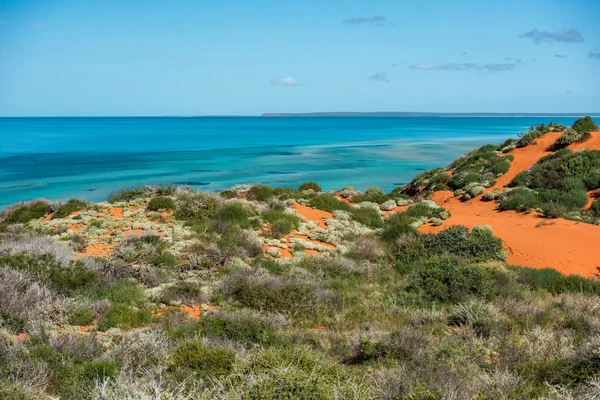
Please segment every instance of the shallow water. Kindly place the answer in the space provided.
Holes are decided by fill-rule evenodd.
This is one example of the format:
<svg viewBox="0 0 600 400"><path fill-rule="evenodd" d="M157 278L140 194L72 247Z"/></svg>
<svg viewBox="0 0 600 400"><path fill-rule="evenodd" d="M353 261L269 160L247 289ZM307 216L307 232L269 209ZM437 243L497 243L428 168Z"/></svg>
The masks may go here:
<svg viewBox="0 0 600 400"><path fill-rule="evenodd" d="M552 121L568 125L576 118L524 117L299 117L274 118L254 117L208 117L188 118L167 117L163 118L0 118L0 208L19 201L40 198L63 200L73 197L96 201L105 199L109 193L120 189L152 184L179 184L207 191L217 191L242 183L262 183L274 186L295 187L306 181L317 181L326 189L339 189L347 185L360 189L376 186L389 190L407 182L422 171L443 166L470 149L488 143L498 143L525 131L533 124Z"/></svg>

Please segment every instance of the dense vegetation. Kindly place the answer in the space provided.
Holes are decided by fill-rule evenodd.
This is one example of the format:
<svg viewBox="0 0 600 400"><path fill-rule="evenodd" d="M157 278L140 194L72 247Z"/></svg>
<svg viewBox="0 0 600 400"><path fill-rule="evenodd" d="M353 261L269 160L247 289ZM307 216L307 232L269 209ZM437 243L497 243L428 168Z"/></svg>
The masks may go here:
<svg viewBox="0 0 600 400"><path fill-rule="evenodd" d="M386 193L374 187L362 193L349 187L334 195L310 181L297 189L241 186L214 195L183 188L139 188L113 194L108 203L92 204L73 200L59 205L38 201L7 208L0 216L0 396L4 399L261 399L563 399L600 397L600 307L600 282L547 269L538 270L506 265L502 242L489 227L449 227L436 234L421 234L415 229L423 224L443 225L450 213L423 196L433 191L452 188L459 196L477 195L473 188L490 186L506 169L511 157L501 154L511 141L499 146L483 146L452 163L452 177L443 169L422 174L408 185ZM581 209L586 191L600 187L600 153L590 150L574 152L564 148L545 158L513 181L514 188L500 196L500 208L525 210L539 208L549 215ZM105 222L96 220L93 214L112 207L141 210L139 220L128 221L128 228L151 228L152 234L123 238L105 229ZM104 234L112 235L114 250L102 258L75 256L88 241ZM333 213L325 228L300 216L294 209L298 204ZM308 240L293 242L295 234L329 245L308 258ZM284 246L294 254L292 259L281 259L279 251L265 252L264 246ZM58 229L49 229L41 219L58 212L62 217L47 222ZM538 132L562 129L554 124L534 128ZM72 224L89 224L75 232L67 228ZM600 214L599 199L588 212Z"/></svg>

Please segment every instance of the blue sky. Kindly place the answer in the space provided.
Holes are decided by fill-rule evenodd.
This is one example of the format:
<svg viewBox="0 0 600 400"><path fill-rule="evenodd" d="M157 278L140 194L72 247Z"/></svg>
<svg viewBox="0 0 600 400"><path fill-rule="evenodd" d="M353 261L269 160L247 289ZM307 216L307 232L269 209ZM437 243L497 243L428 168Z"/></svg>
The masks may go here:
<svg viewBox="0 0 600 400"><path fill-rule="evenodd" d="M0 1L0 116L190 115L255 115L267 112L352 111L525 112L600 112L600 0L486 0L356 1L270 0L127 1L121 0Z"/></svg>

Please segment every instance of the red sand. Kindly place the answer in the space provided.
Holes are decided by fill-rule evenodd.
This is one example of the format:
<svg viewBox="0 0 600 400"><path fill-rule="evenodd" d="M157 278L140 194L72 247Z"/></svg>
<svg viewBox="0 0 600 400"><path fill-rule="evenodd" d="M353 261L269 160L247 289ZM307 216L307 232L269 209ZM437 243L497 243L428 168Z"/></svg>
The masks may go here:
<svg viewBox="0 0 600 400"><path fill-rule="evenodd" d="M302 205L297 203L292 206L298 213L306 218L306 219L314 221L318 223L320 228L326 229L325 219L329 219L334 218L333 214L329 212L320 210L314 209L308 206Z"/></svg>
<svg viewBox="0 0 600 400"><path fill-rule="evenodd" d="M431 199L446 208L453 215L441 227L426 225L419 229L423 232L436 232L454 225L464 225L470 228L479 225L491 225L495 235L503 239L509 255L507 262L510 264L538 268L552 267L566 274L576 274L591 277L600 263L600 258L595 255L600 247L600 226L571 221L560 218L549 220L542 218L535 213L525 214L508 211L504 212L496 211L496 202L482 202L479 197L463 203L454 197L452 192L440 191L432 194ZM550 153L546 150L561 133L549 133L534 144L511 152L515 157L508 172L499 179L496 185L488 190L492 190L497 187L501 188L520 172L528 169L540 158ZM585 143L569 146L574 150L585 148L600 149L600 132L594 132L592 138Z"/></svg>

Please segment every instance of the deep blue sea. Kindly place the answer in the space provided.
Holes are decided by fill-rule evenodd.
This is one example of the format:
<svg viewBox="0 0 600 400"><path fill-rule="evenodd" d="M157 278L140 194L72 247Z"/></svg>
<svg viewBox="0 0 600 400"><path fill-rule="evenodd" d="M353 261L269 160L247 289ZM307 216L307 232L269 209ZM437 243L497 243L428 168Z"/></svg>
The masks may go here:
<svg viewBox="0 0 600 400"><path fill-rule="evenodd" d="M262 183L274 186L295 187L306 181L317 181L326 189L339 189L347 185L360 189L377 186L387 190L406 183L422 171L443 166L470 149L488 143L498 143L525 131L533 124L552 121L569 125L576 118L522 117L291 117L277 118L255 117L167 117L163 118L0 118L0 209L15 202L40 198L63 200L74 197L97 202L116 190L144 185L186 185L205 191L217 191L243 183Z"/></svg>

